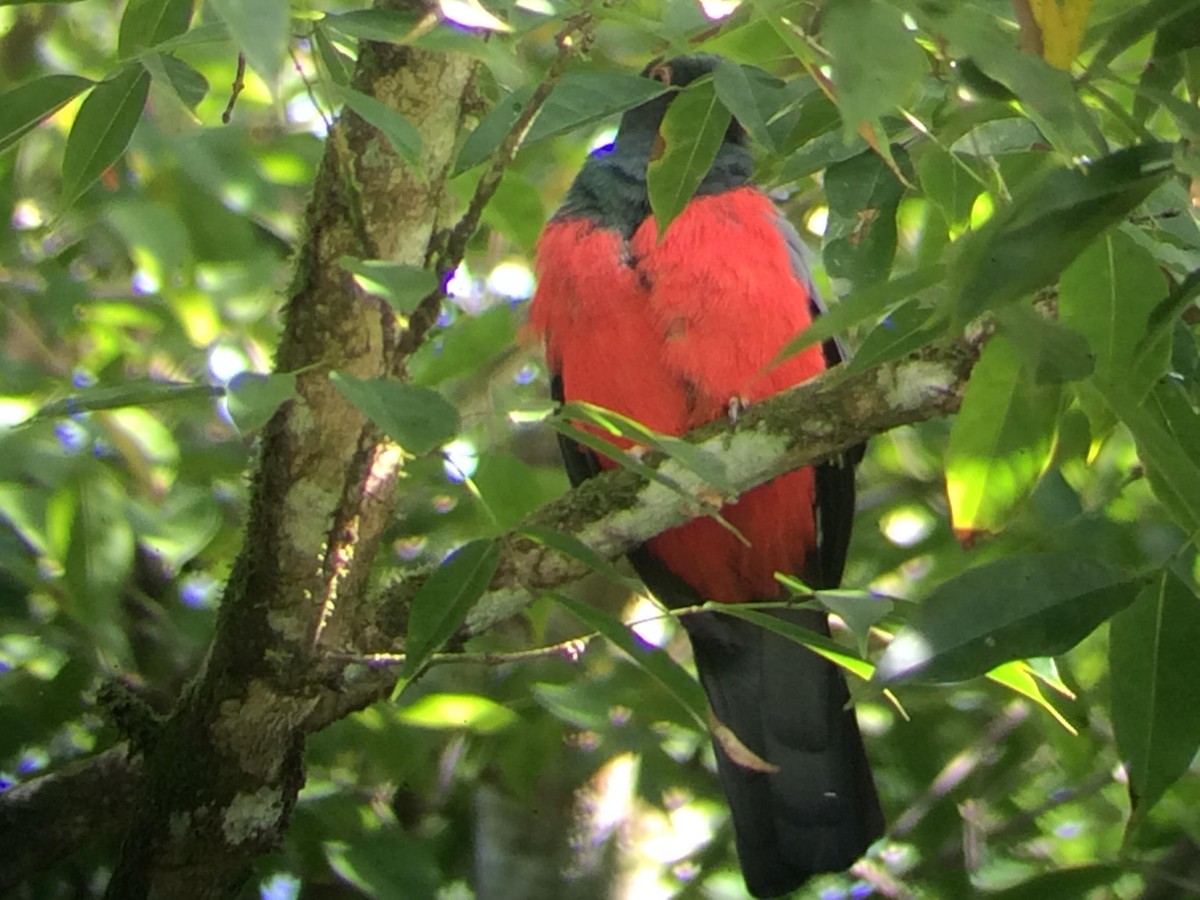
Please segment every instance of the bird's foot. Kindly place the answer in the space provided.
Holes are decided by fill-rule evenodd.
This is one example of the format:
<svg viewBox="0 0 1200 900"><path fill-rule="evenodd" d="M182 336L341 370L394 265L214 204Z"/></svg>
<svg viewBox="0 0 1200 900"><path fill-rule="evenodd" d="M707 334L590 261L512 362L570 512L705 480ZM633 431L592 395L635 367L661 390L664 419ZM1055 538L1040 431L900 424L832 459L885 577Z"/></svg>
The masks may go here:
<svg viewBox="0 0 1200 900"><path fill-rule="evenodd" d="M729 421L731 425L736 425L738 421L740 414L750 406L750 402L746 397L734 396L727 402L727 413Z"/></svg>

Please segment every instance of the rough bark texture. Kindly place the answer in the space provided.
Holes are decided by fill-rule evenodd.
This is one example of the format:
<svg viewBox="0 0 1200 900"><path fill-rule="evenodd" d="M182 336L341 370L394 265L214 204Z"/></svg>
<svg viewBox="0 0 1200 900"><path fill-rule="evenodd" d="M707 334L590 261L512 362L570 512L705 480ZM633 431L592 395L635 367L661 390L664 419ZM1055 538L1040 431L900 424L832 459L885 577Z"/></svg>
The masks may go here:
<svg viewBox="0 0 1200 900"><path fill-rule="evenodd" d="M829 377L814 380L745 410L734 429L724 420L706 425L685 438L723 461L727 478L737 496L787 471L825 459L892 428L956 411L983 335L942 346L848 377L830 373L841 382L831 386ZM696 473L660 455L648 455L641 460L684 489L684 495L624 469L603 473L531 516L529 524L572 534L606 559L616 559L660 532L720 506L730 498L718 498ZM519 610L541 591L587 575L588 566L516 533L506 540L504 554L488 591L467 617L466 633L476 635ZM363 611L374 618L358 628L358 635L387 636L403 635L399 623L420 579L395 584L385 605Z"/></svg>
<svg viewBox="0 0 1200 900"><path fill-rule="evenodd" d="M215 680L212 664L189 703L199 725L186 732L178 714L172 722L175 749L168 754L161 743L152 757L164 768L157 777L176 780L176 789L166 795L202 803L218 789L235 791L223 810L231 825L279 810L280 815L240 858L243 865L278 837L286 817L281 803L300 782L299 755L303 734L318 730L388 694L397 676L392 668L370 669L338 658L314 659L302 645L294 658L253 656L261 661L240 692L234 675ZM955 410L978 351L979 338L961 341L864 372L832 386L814 382L757 405L743 414L736 429L719 422L696 431L690 438L724 457L738 490L746 490L782 471L821 459L897 425L933 418ZM611 560L663 529L683 521L698 511L676 495L623 470L601 475L535 514L530 520L572 534ZM589 572L586 566L516 534L507 537L498 575L472 614L470 634L520 610L541 589L561 585ZM404 604L422 583L416 577L399 584L384 606L360 609L356 625L363 650L383 650L402 641ZM60 791L36 792L33 782L18 811L6 810L7 793L0 802L0 843L13 847L14 833L33 817L73 816L71 800ZM137 791L116 790L104 812L104 825L114 831L126 825L140 808L143 822L149 811ZM228 595L249 606L264 600L233 581ZM643 461L686 482L688 476L667 460L651 457ZM227 777L201 777L196 763L217 767L238 763ZM86 827L54 847L60 857L86 838ZM95 783L101 774L86 775L88 765L105 766L105 756L81 765L80 783ZM209 741L204 758L187 741ZM285 646L265 624L269 647ZM286 778L291 780L278 795L268 789ZM190 784L193 795L180 794L180 786ZM206 708L214 695L225 701ZM83 818L94 825L101 820L90 814ZM289 664L308 668L289 673ZM181 896L218 896L184 892ZM189 818L168 819L185 825ZM208 863L201 855L194 864Z"/></svg>
<svg viewBox="0 0 1200 900"><path fill-rule="evenodd" d="M367 43L362 48L354 86L400 110L423 134L423 171L415 176L377 131L348 112L331 131L308 212L308 233L298 256L278 358L278 370L297 372L297 397L279 410L264 432L244 547L230 576L207 665L160 728L151 723L133 759L111 752L0 800L0 838L39 820L68 822L62 839L28 860L31 872L79 846L93 829L126 836L108 897L221 898L237 895L256 857L278 845L302 784L304 736L372 702L390 689L395 675L350 664L327 650L379 650L397 646L403 635L405 602L421 584L418 577L402 583L383 607L365 608L361 603L382 530L390 517L400 455L342 398L327 376L334 369L361 378L403 375L406 354L418 345L438 300L433 296L407 324L358 290L338 262L344 256L448 267L430 248L448 246L437 217L474 73L471 60L399 46ZM689 436L726 462L734 495L792 468L826 457L888 428L954 410L974 359L977 342L966 341L850 377L840 384L810 383L745 412L734 431L718 422ZM611 560L653 535L718 505L723 499L672 460L650 458L646 460L690 492L692 500L624 471L605 474L535 515L532 523L572 534ZM585 575L587 567L516 534L509 536L492 589L473 610L463 635L478 633L521 609L536 591ZM481 193L448 240L453 245L473 229L487 194ZM516 147L518 128L497 154L496 172ZM115 780L103 803L89 801L108 776ZM542 87L542 100L562 68L564 54ZM70 786L74 785L85 812L73 811ZM563 28L586 34L586 16Z"/></svg>
<svg viewBox="0 0 1200 900"><path fill-rule="evenodd" d="M107 895L114 898L225 898L235 894L246 878L253 858L277 845L303 782L302 753L308 718L326 687L315 682L311 664L316 648L341 640L353 616L380 533L391 512L399 456L336 391L326 375L334 368L361 378L386 376L397 369L396 349L401 328L390 311L358 291L338 261L344 255L423 265L443 200L442 192L473 71L470 59L384 44L363 44L354 86L401 111L423 134L423 174L414 175L377 131L348 112L331 131L308 213L309 232L298 259L278 360L280 371L299 371L296 399L285 405L266 428L245 543L226 588L214 642L203 674L186 692L146 756L144 790Z"/></svg>
<svg viewBox="0 0 1200 900"><path fill-rule="evenodd" d="M0 895L4 895L23 881L78 849L83 843L115 839L128 823L142 787L142 768L138 760L129 758L127 744L121 744L93 757L75 762L55 772L5 791L0 806L0 844L4 849L4 863L0 868Z"/></svg>
<svg viewBox="0 0 1200 900"><path fill-rule="evenodd" d="M955 412L986 333L980 333L849 377L829 373L840 382L829 386L827 377L809 382L752 407L741 416L735 429L725 422L710 423L685 438L721 459L736 496L784 472L831 457L891 428ZM600 474L532 515L524 525L552 529L575 537L604 559L615 560L658 533L717 507L724 501L693 472L659 454L649 454L641 461L684 488L683 494L624 469ZM545 589L557 587L588 575L590 567L522 534L520 528L503 539L500 564L490 586L469 613L459 638L477 635L522 610ZM323 663L329 683L342 683L342 691L326 695L312 714L313 727L322 727L389 694L397 674L385 666L365 670L361 664L330 659ZM380 604L362 608L356 633L362 653L402 651L408 607L426 577L418 574L393 584Z"/></svg>

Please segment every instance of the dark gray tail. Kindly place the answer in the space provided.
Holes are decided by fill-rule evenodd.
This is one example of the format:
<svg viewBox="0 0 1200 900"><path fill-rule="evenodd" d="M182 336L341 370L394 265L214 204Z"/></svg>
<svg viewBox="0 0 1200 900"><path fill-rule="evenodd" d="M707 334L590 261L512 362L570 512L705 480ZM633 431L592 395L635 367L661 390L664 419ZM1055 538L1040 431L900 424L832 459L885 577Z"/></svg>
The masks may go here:
<svg viewBox="0 0 1200 900"><path fill-rule="evenodd" d="M684 617L701 680L715 714L751 751L780 769L774 773L755 772L732 761L715 741L719 773L732 813L738 853L747 887L757 898L774 897L792 891L815 873L844 871L884 832L885 824L853 710L844 708L849 698L845 681L835 666L799 644L743 620L717 614ZM828 635L826 615L812 610L786 610L776 613L790 621Z"/></svg>

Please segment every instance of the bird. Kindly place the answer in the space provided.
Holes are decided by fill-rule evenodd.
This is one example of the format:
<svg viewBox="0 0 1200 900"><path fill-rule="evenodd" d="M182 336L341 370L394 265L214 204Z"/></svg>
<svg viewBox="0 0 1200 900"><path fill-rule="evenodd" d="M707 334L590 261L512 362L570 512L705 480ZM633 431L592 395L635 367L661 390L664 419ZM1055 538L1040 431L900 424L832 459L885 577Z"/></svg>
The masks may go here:
<svg viewBox="0 0 1200 900"><path fill-rule="evenodd" d="M776 356L822 309L801 238L769 197L752 183L752 159L746 130L732 117L713 163L684 209L661 236L647 196L647 166L662 148L661 123L678 90L713 72L720 57L700 54L653 62L642 72L672 89L623 113L613 143L590 154L538 239L535 255L537 282L529 313L529 328L543 346L552 395L557 402L584 401L621 413L663 434L679 435L812 378L843 360L844 352L835 340L813 345L773 366ZM844 677L833 664L788 638L735 617L707 611L681 617L712 716L758 759L747 765L736 743L713 738L718 776L730 808L739 863L748 889L756 898L776 897L794 890L816 873L845 871L885 832L884 817ZM668 608L781 599L776 572L793 573L815 588L837 587L842 577L854 512L857 448L833 460L778 476L722 508L722 516L745 540L709 516L664 531L628 555L647 588ZM569 481L576 485L616 463L561 434L560 447ZM828 636L828 616L818 609L780 608L770 614Z"/></svg>

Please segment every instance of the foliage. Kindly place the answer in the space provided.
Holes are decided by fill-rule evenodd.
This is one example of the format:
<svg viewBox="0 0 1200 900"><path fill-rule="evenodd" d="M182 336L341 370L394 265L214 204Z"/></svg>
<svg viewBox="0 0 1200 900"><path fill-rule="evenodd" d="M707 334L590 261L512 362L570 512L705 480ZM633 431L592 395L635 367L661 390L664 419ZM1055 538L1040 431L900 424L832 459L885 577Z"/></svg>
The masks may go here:
<svg viewBox="0 0 1200 900"><path fill-rule="evenodd" d="M759 179L823 255L825 294L843 297L825 327L856 339L861 369L971 328L995 331L955 417L877 435L860 470L860 505L844 591L821 598L855 633L827 653L861 676L858 708L893 831L862 870L813 883L812 896L847 896L856 878L950 898L981 890L1132 897L1161 881L1157 863L1200 831L1200 782L1190 770L1200 737L1191 687L1199 681L1200 363L1194 324L1200 184L1200 3L1190 0L710 2L638 2L585 6L594 36L553 87L449 283L440 320L408 364L411 385L332 374L336 387L410 455L377 581L451 558L416 599L412 656L400 696L339 721L309 741L307 781L284 847L259 863L255 883L268 896L520 896L508 865L544 856L583 892L730 897L742 891L693 683L679 680L687 649L680 628L568 535L540 534L599 572L570 599L546 597L465 649L490 655L552 645L588 630L613 638L497 666L435 657L497 566L497 539L567 487L544 415L549 391L536 351L519 340L536 236L589 149L610 137L616 114L667 89L635 74L651 57L704 50L726 57L714 77L690 85L667 119L671 151L651 173L655 211L668 222L693 188L729 113L752 135ZM408 164L421 169L420 136L400 114L348 85L360 39L477 57L478 125L462 137L449 192L462 204L553 64L553 35L582 8L571 2L441 0L438 14L337 2L142 0L60 3L0 1L0 203L13 225L0 239L3 353L0 364L0 771L11 785L111 746L119 735L94 703L97 685L116 674L163 710L200 667L244 524L255 433L295 390L295 373L268 375L286 286L328 124L343 103L380 131ZM346 256L355 284L405 317L437 283L436 272ZM40 874L24 897L100 892L116 849L101 845ZM658 448L688 464L687 449L652 437ZM506 818L525 826L524 844L505 832Z"/></svg>

